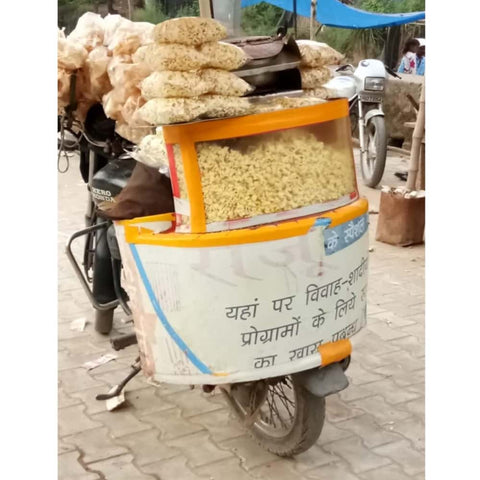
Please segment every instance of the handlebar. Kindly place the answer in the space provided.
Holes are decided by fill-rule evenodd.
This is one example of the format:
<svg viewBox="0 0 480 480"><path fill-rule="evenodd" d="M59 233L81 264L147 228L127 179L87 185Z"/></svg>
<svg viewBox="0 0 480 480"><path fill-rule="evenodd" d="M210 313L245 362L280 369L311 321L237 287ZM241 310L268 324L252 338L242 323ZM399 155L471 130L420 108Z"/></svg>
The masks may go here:
<svg viewBox="0 0 480 480"><path fill-rule="evenodd" d="M388 73L392 76L399 79L403 78L399 76L394 70L389 67L385 65L385 68L387 72Z"/></svg>
<svg viewBox="0 0 480 480"><path fill-rule="evenodd" d="M334 71L339 72L349 69L353 71L354 69L352 65L351 64L347 64L339 67Z"/></svg>

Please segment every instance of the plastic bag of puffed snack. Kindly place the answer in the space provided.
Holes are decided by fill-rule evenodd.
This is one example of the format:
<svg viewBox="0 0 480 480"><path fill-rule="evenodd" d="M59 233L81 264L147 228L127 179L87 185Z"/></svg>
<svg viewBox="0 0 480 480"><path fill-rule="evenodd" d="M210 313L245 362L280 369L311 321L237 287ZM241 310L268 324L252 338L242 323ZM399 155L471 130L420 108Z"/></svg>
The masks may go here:
<svg viewBox="0 0 480 480"><path fill-rule="evenodd" d="M127 140L135 144L140 144L143 138L153 133L152 127L131 127L127 124L117 120L115 128L116 133Z"/></svg>
<svg viewBox="0 0 480 480"><path fill-rule="evenodd" d="M114 58L109 64L107 70L110 81L113 87L121 87L128 89L139 88L140 83L151 73L150 69L145 64L139 63L131 64L133 63L123 63L122 61L118 61Z"/></svg>
<svg viewBox="0 0 480 480"><path fill-rule="evenodd" d="M113 55L132 55L142 46L153 42L153 31L154 25L146 22L129 22L121 25L116 30L108 46L109 50L113 51Z"/></svg>
<svg viewBox="0 0 480 480"><path fill-rule="evenodd" d="M206 66L213 68L228 70L235 70L240 68L247 63L250 58L241 48L235 45L223 42L211 42L201 45L199 48L200 53L206 58Z"/></svg>
<svg viewBox="0 0 480 480"><path fill-rule="evenodd" d="M167 152L163 134L158 128L156 134L147 136L143 138L134 154L132 155L136 160L154 168L160 169L162 167L168 167L169 165Z"/></svg>
<svg viewBox="0 0 480 480"><path fill-rule="evenodd" d="M104 46L97 46L88 55L85 65L86 70L89 77L91 95L99 101L101 101L102 96L112 89L112 86L109 79L107 71L107 67L111 59L108 54L108 49Z"/></svg>
<svg viewBox="0 0 480 480"><path fill-rule="evenodd" d="M201 118L223 118L248 114L252 109L250 102L245 98L221 96L217 95L203 95L205 96L190 98L157 98L149 100L145 105L138 110L138 114L141 119L153 125L165 125L177 123L189 122Z"/></svg>
<svg viewBox="0 0 480 480"><path fill-rule="evenodd" d="M142 107L138 110L138 114L141 119L152 125L163 125L176 123L189 122L201 116L206 110L206 102L195 97L196 98L155 98L150 100Z"/></svg>
<svg viewBox="0 0 480 480"><path fill-rule="evenodd" d="M103 44L105 27L103 18L98 14L90 12L85 12L79 19L75 28L66 39L68 39L80 44L90 51L95 47Z"/></svg>
<svg viewBox="0 0 480 480"><path fill-rule="evenodd" d="M296 40L301 56L301 66L303 66L315 68L327 65L334 65L339 64L344 58L344 56L331 47L324 43L308 40Z"/></svg>
<svg viewBox="0 0 480 480"><path fill-rule="evenodd" d="M252 106L248 100L249 99L229 96L211 95L205 95L202 99L206 105L206 109L202 116L206 118L224 118L245 115L252 111Z"/></svg>
<svg viewBox="0 0 480 480"><path fill-rule="evenodd" d="M309 89L305 89L303 90L304 94L311 97L315 97L323 99L327 99L330 98L330 93L328 89L324 87L317 87L319 88Z"/></svg>
<svg viewBox="0 0 480 480"><path fill-rule="evenodd" d="M318 68L300 68L301 77L302 89L314 89L320 87L327 82L332 76L331 71L326 67L322 67Z"/></svg>
<svg viewBox="0 0 480 480"><path fill-rule="evenodd" d="M159 98L194 97L205 94L209 91L210 84L202 79L201 71L190 71L186 72L180 71L169 71L165 70L155 72L150 75L142 82L141 87L142 94L146 99Z"/></svg>
<svg viewBox="0 0 480 480"><path fill-rule="evenodd" d="M200 77L208 86L207 92L213 94L227 96L242 96L252 92L255 88L241 78L237 77L234 73L218 69L205 69L200 71Z"/></svg>
<svg viewBox="0 0 480 480"><path fill-rule="evenodd" d="M70 73L64 69L58 68L57 80L58 102L59 106L64 106L68 105L69 101L70 93Z"/></svg>
<svg viewBox="0 0 480 480"><path fill-rule="evenodd" d="M185 71L196 70L203 67L207 64L206 58L195 47L178 44L152 44L146 46L142 54L146 65L153 71L171 70L174 71Z"/></svg>
<svg viewBox="0 0 480 480"><path fill-rule="evenodd" d="M220 40L227 36L226 28L220 23L214 19L198 17L182 17L168 20L156 25L154 29L154 40L158 43L177 43L187 45L197 46L207 42L212 42Z"/></svg>
<svg viewBox="0 0 480 480"><path fill-rule="evenodd" d="M141 63L145 62L146 51L147 52L149 48L149 45L144 45L140 47L132 54L132 59L133 63Z"/></svg>
<svg viewBox="0 0 480 480"><path fill-rule="evenodd" d="M158 98L193 97L203 95L207 93L228 96L241 96L251 92L254 89L248 83L231 72L215 69L200 70L187 72L169 71L154 72L142 82L141 88L143 96L147 99Z"/></svg>
<svg viewBox="0 0 480 480"><path fill-rule="evenodd" d="M118 14L107 14L104 18L104 46L109 46L118 28L124 25L128 25L131 21L125 18Z"/></svg>
<svg viewBox="0 0 480 480"><path fill-rule="evenodd" d="M140 107L142 107L147 101L138 93L129 96L125 102L121 110L121 115L125 123L132 127L141 126L147 126L146 122L141 121L137 118L136 113Z"/></svg>
<svg viewBox="0 0 480 480"><path fill-rule="evenodd" d="M59 33L58 40L57 56L58 68L62 69L71 70L82 68L87 58L88 52L84 47L72 41L67 39Z"/></svg>

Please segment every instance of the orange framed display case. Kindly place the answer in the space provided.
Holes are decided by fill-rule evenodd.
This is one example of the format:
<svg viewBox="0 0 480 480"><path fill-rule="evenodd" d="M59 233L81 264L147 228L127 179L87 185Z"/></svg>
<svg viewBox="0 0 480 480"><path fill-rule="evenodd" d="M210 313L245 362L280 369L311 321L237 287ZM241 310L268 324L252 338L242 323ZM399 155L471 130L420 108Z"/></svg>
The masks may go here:
<svg viewBox="0 0 480 480"><path fill-rule="evenodd" d="M165 126L162 128L168 156L176 216L176 231L182 233L207 233L244 228L312 215L344 206L358 199L358 189L356 181L350 131L348 104L345 98L316 105L232 118Z"/></svg>

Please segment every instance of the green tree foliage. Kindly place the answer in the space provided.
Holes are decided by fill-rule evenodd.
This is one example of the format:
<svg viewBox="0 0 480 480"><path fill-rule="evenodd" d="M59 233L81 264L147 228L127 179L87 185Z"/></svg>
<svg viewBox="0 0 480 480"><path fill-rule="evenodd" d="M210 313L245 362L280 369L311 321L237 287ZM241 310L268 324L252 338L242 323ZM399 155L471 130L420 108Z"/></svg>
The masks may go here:
<svg viewBox="0 0 480 480"><path fill-rule="evenodd" d="M272 35L276 33L276 27L281 16L282 16L283 10L273 5L264 2L245 8L242 11L242 24L241 26L246 35L250 35L254 36L259 35Z"/></svg>

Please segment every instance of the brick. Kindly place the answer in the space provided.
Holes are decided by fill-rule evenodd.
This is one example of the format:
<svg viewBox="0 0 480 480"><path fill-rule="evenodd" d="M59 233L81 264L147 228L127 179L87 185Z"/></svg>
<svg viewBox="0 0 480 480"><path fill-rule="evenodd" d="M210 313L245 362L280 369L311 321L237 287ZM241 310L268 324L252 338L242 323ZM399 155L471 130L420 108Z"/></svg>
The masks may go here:
<svg viewBox="0 0 480 480"><path fill-rule="evenodd" d="M66 394L60 386L58 389L58 408L62 408L80 404L80 399L73 398Z"/></svg>
<svg viewBox="0 0 480 480"><path fill-rule="evenodd" d="M127 401L131 408L132 413L139 417L160 411L164 411L175 407L175 405L163 397L156 396L156 387L150 387L148 388L131 391L127 391L125 395Z"/></svg>
<svg viewBox="0 0 480 480"><path fill-rule="evenodd" d="M392 431L400 434L411 442L414 448L419 451L425 451L425 428L423 423L419 418L413 417L397 423L392 427Z"/></svg>
<svg viewBox="0 0 480 480"><path fill-rule="evenodd" d="M103 412L91 416L91 418L98 422L100 422L109 428L110 433L113 438L117 438L126 435L149 429L151 428L151 425L147 423L139 421L132 413L125 409Z"/></svg>
<svg viewBox="0 0 480 480"><path fill-rule="evenodd" d="M384 398L380 396L375 396L361 399L351 402L352 407L357 407L368 413L374 417L378 423L382 424L391 421L398 421L410 417L410 414L385 402Z"/></svg>
<svg viewBox="0 0 480 480"><path fill-rule="evenodd" d="M209 432L211 438L217 443L245 435L245 428L241 425L240 421L235 418L230 410L222 409L210 412L205 414L189 417L189 423L200 425Z"/></svg>
<svg viewBox="0 0 480 480"><path fill-rule="evenodd" d="M424 455L413 449L408 441L404 440L392 443L375 448L373 451L378 454L389 458L402 466L403 470L410 475L414 475L423 472L425 466Z"/></svg>
<svg viewBox="0 0 480 480"><path fill-rule="evenodd" d="M325 450L333 453L344 459L348 463L351 470L356 474L391 463L391 461L386 457L375 454L364 446L360 438L356 437L352 437L350 438L331 443L324 447Z"/></svg>
<svg viewBox="0 0 480 480"><path fill-rule="evenodd" d="M58 452L58 456L59 455L69 452L75 451L76 449L75 445L71 445L60 439L59 438L57 448Z"/></svg>
<svg viewBox="0 0 480 480"><path fill-rule="evenodd" d="M187 458L182 456L178 456L173 458L141 466L142 471L148 474L154 474L162 480L198 480L206 478L194 473L187 465ZM229 479L226 476L225 480Z"/></svg>
<svg viewBox="0 0 480 480"><path fill-rule="evenodd" d="M294 459L294 468L301 473L305 473L305 471L314 469L314 468L325 465L330 465L341 460L338 456L326 451L318 445L314 445L306 451L298 455Z"/></svg>
<svg viewBox="0 0 480 480"><path fill-rule="evenodd" d="M178 406L182 411L182 415L186 418L197 415L210 412L222 408L218 403L213 403L209 401L209 395L203 393L199 388L195 390L177 393L169 397L168 400Z"/></svg>
<svg viewBox="0 0 480 480"><path fill-rule="evenodd" d="M337 427L332 423L327 420L325 420L319 440L317 443L321 446L340 439L346 438L352 436L352 433L341 429Z"/></svg>
<svg viewBox="0 0 480 480"><path fill-rule="evenodd" d="M414 400L403 404L400 407L412 413L419 418L424 419L425 417L425 401L424 396Z"/></svg>
<svg viewBox="0 0 480 480"><path fill-rule="evenodd" d="M134 456L136 464L141 467L143 465L171 458L180 454L180 450L167 446L164 442L159 439L160 432L154 429L150 429L121 437L118 441L121 445L126 446Z"/></svg>
<svg viewBox="0 0 480 480"><path fill-rule="evenodd" d="M65 453L59 456L58 465L58 478L62 480L99 480L101 477L97 474L86 471L78 461L80 454L77 450L73 452Z"/></svg>
<svg viewBox="0 0 480 480"><path fill-rule="evenodd" d="M370 396L379 395L385 399L387 403L394 405L415 399L421 396L421 394L411 391L406 388L399 387L390 377L381 381L369 383L366 387L370 390L371 394Z"/></svg>
<svg viewBox="0 0 480 480"><path fill-rule="evenodd" d="M178 448L184 456L188 458L190 467L197 467L233 456L231 452L218 448L210 439L208 433L204 432L200 432L173 440L169 440L164 443L173 448Z"/></svg>
<svg viewBox="0 0 480 480"><path fill-rule="evenodd" d="M126 455L118 456L97 462L89 465L90 468L102 473L105 479L112 480L153 480L158 477L151 476L144 473L133 464L133 457L130 453Z"/></svg>
<svg viewBox="0 0 480 480"><path fill-rule="evenodd" d="M257 442L248 435L243 435L243 436L219 443L218 445L222 448L230 451L240 458L243 466L246 470L251 470L259 466L276 461L279 458L258 445Z"/></svg>
<svg viewBox="0 0 480 480"><path fill-rule="evenodd" d="M92 371L92 377L99 381L112 387L118 384L127 376L130 371L129 367L124 367L124 368L117 370L104 373L95 373L95 370ZM141 373L138 374L138 375L128 382L125 391L131 391L146 388L153 388L147 384Z"/></svg>
<svg viewBox="0 0 480 480"><path fill-rule="evenodd" d="M392 328L396 328L416 324L415 320L405 317L401 316L389 311L385 311L374 315L369 315L368 320L377 320L386 325Z"/></svg>
<svg viewBox="0 0 480 480"><path fill-rule="evenodd" d="M409 333L404 330L406 329L395 329L385 324L376 323L368 326L369 330L373 332L377 335L383 340L387 341L389 340L401 338L407 336ZM407 328L409 327L404 327Z"/></svg>
<svg viewBox="0 0 480 480"><path fill-rule="evenodd" d="M377 468L368 472L366 472L360 475L361 479L364 480L411 480L412 477L405 474L399 466L392 464L384 467Z"/></svg>
<svg viewBox="0 0 480 480"><path fill-rule="evenodd" d="M326 402L326 417L329 422L335 423L362 415L365 412L359 408L354 408L351 404L344 402L336 395L332 395L327 397Z"/></svg>
<svg viewBox="0 0 480 480"><path fill-rule="evenodd" d="M412 356L406 352L402 351L398 351L382 355L382 360L385 360L386 364L400 365L405 371L415 371L424 368L424 360L420 358Z"/></svg>
<svg viewBox="0 0 480 480"><path fill-rule="evenodd" d="M64 441L78 447L84 454L83 460L86 464L109 458L110 457L128 453L127 449L121 446L116 445L110 436L107 428L102 427L80 432L66 437L65 436Z"/></svg>
<svg viewBox="0 0 480 480"><path fill-rule="evenodd" d="M342 422L337 423L337 427L361 438L364 445L368 448L379 446L387 443L401 440L400 436L388 431L377 423L374 417L367 414Z"/></svg>
<svg viewBox="0 0 480 480"><path fill-rule="evenodd" d="M306 478L294 469L293 460L287 459L282 459L256 468L251 471L250 474L259 479L266 480L301 480Z"/></svg>
<svg viewBox="0 0 480 480"><path fill-rule="evenodd" d="M393 344L400 347L402 350L407 352L411 355L415 357L423 357L425 354L425 347L424 343L419 341L418 338L411 335L407 336L400 339L390 341Z"/></svg>
<svg viewBox="0 0 480 480"><path fill-rule="evenodd" d="M197 472L210 480L251 480L254 478L247 472L243 469L238 459L229 459L200 467L196 469Z"/></svg>
<svg viewBox="0 0 480 480"><path fill-rule="evenodd" d="M69 394L73 392L76 392L99 386L106 384L98 379L92 378L89 374L85 368L76 368L74 369L66 370L59 372L58 378L63 389L65 393Z"/></svg>
<svg viewBox="0 0 480 480"><path fill-rule="evenodd" d="M179 409L175 408L170 410L161 411L146 415L141 417L142 421L147 423L156 428L161 432L161 440L170 440L204 430L202 426L182 417Z"/></svg>
<svg viewBox="0 0 480 480"><path fill-rule="evenodd" d="M69 355L83 355L90 354L94 355L98 354L99 356L103 354L106 349L106 345L103 346L95 345L91 342L89 338L78 338L65 341L59 341L59 346L69 353Z"/></svg>
<svg viewBox="0 0 480 480"><path fill-rule="evenodd" d="M96 400L96 395L106 393L110 390L108 385L102 385L97 387L91 388L77 392L71 393L71 397L74 398L83 404L86 408L85 413L88 415L93 415L97 413L106 412L106 402Z"/></svg>
<svg viewBox="0 0 480 480"><path fill-rule="evenodd" d="M101 424L95 421L93 421L84 414L84 406L80 405L60 409L58 415L58 421L59 435L62 437L86 430L96 428L101 426Z"/></svg>
<svg viewBox="0 0 480 480"><path fill-rule="evenodd" d="M361 478L351 472L345 462L328 465L325 465L308 471L303 474L308 478L314 480L359 480Z"/></svg>
<svg viewBox="0 0 480 480"><path fill-rule="evenodd" d="M425 372L423 368L415 371L409 371L403 368L403 366L398 364L392 364L387 366L376 369L375 372L390 378L398 385L401 387L409 387L407 386L418 384L425 381Z"/></svg>
<svg viewBox="0 0 480 480"><path fill-rule="evenodd" d="M347 371L349 379L350 379L352 384L357 386L359 385L363 385L380 380L384 379L386 377L382 374L374 373L364 368L360 365L358 361L352 361Z"/></svg>

